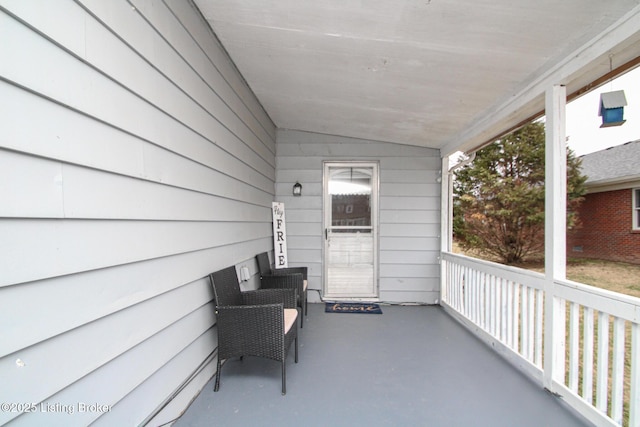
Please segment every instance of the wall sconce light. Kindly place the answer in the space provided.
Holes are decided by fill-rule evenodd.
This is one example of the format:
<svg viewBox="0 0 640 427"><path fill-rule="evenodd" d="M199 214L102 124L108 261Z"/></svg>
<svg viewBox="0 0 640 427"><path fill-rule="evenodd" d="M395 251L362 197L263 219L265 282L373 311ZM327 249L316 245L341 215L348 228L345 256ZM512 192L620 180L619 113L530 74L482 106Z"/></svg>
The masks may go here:
<svg viewBox="0 0 640 427"><path fill-rule="evenodd" d="M296 182L293 187L293 196L301 196L302 192L302 185L298 182Z"/></svg>
<svg viewBox="0 0 640 427"><path fill-rule="evenodd" d="M601 128L605 127L618 126L622 125L627 120L624 120L624 107L627 103L624 91L621 90L615 91L600 94L600 103L599 114L602 118Z"/></svg>

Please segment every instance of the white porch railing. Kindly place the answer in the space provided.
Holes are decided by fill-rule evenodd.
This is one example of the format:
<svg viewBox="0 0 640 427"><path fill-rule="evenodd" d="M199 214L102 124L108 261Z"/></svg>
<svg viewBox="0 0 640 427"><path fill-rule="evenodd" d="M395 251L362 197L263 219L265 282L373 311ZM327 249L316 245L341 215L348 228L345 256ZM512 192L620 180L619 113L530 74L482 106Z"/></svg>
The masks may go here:
<svg viewBox="0 0 640 427"><path fill-rule="evenodd" d="M443 307L513 363L542 384L546 374L552 372L551 392L556 393L596 425L640 427L640 299L569 281L554 281L553 286L547 286L553 293L555 314L552 318L545 311L545 275L538 273L450 253L443 253L443 272L442 302ZM552 366L544 366L545 336L552 333L553 357L548 358ZM553 325L545 325L545 319L553 318Z"/></svg>

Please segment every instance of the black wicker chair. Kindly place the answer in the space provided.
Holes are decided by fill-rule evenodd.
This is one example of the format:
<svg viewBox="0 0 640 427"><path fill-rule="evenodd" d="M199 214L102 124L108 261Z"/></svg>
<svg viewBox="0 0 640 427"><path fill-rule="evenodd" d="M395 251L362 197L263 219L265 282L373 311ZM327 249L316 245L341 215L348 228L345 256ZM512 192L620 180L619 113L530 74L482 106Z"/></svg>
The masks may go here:
<svg viewBox="0 0 640 427"><path fill-rule="evenodd" d="M214 391L219 391L222 361L234 357L255 356L267 358L281 362L282 370L282 395L286 394L286 360L291 344L294 343L296 364L298 360L297 319L298 313L296 307L297 295L294 289L272 289L241 292L235 267L232 266L210 274L215 299L218 337L218 357L216 378Z"/></svg>
<svg viewBox="0 0 640 427"><path fill-rule="evenodd" d="M303 313L300 319L301 329L303 326L304 317L308 313L307 290L307 267L292 267L276 269L272 269L267 251L256 255L260 275L261 287L265 289L272 288L292 288L297 290L298 300L298 305Z"/></svg>

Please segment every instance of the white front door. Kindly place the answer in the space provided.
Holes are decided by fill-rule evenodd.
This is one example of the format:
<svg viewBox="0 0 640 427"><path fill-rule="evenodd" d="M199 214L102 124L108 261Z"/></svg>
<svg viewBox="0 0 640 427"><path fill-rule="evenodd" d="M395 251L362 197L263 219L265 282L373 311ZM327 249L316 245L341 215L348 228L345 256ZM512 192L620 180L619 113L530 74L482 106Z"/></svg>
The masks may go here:
<svg viewBox="0 0 640 427"><path fill-rule="evenodd" d="M324 166L324 224L325 228L324 263L324 285L323 290L324 298L344 300L355 299L378 299L377 270L377 228L378 164L371 162L326 162Z"/></svg>

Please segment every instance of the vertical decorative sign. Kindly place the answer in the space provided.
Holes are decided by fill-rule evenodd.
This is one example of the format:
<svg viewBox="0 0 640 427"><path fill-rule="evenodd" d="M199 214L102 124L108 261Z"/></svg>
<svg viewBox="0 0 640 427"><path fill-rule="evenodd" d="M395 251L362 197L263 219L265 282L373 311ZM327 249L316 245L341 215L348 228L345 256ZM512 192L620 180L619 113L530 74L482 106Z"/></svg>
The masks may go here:
<svg viewBox="0 0 640 427"><path fill-rule="evenodd" d="M275 263L275 269L288 267L287 253L286 234L285 214L284 203L278 202L272 202L273 226L274 251Z"/></svg>

